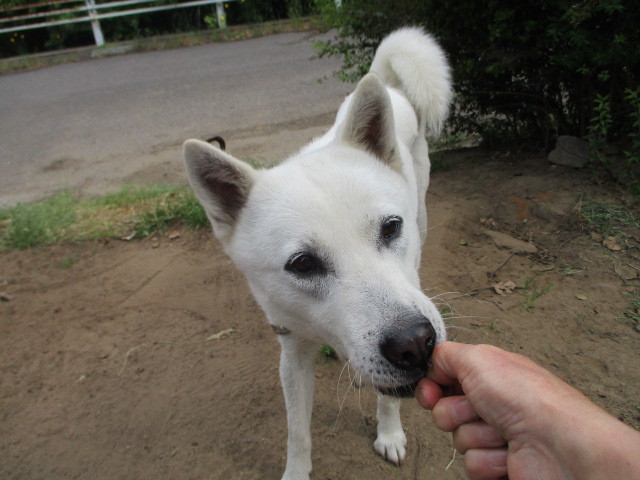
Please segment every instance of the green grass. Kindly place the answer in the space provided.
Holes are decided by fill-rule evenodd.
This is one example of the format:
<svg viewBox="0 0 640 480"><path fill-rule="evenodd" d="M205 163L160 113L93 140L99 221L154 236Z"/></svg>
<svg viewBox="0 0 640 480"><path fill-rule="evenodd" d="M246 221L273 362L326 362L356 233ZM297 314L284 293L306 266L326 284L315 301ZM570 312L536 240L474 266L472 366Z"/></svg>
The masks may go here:
<svg viewBox="0 0 640 480"><path fill-rule="evenodd" d="M144 186L129 184L122 186L119 191L107 194L101 197L93 197L90 201L97 206L116 207L126 207L134 203L159 197L175 190L176 187L164 185L154 185Z"/></svg>
<svg viewBox="0 0 640 480"><path fill-rule="evenodd" d="M70 268L76 263L76 259L73 257L66 257L59 263L58 267L61 269L65 270Z"/></svg>
<svg viewBox="0 0 640 480"><path fill-rule="evenodd" d="M630 306L625 312L625 317L633 324L636 330L640 331L640 293L635 292L631 297Z"/></svg>
<svg viewBox="0 0 640 480"><path fill-rule="evenodd" d="M204 211L190 188L164 185L148 186L125 185L118 192L100 197L82 197L69 192L63 192L47 200L31 204L19 204L14 208L0 212L0 247L7 249L23 249L66 241L75 242L95 239L120 237L135 238L144 237L167 230L173 223L182 222L194 230L208 226L208 220Z"/></svg>
<svg viewBox="0 0 640 480"><path fill-rule="evenodd" d="M38 245L55 243L63 237L70 225L76 221L75 199L69 192L64 192L51 199L36 204L28 205L19 204L11 210L2 214L2 223L7 225L2 236L2 244L14 249L23 249Z"/></svg>
<svg viewBox="0 0 640 480"><path fill-rule="evenodd" d="M549 284L542 288L536 288L533 284L533 279L527 279L522 289L522 294L524 298L523 308L529 313L535 306L535 304L538 299L552 288L553 284Z"/></svg>
<svg viewBox="0 0 640 480"><path fill-rule="evenodd" d="M576 274L576 272L583 270L583 268L570 265L564 265L560 270L562 274L566 275L567 276L572 276Z"/></svg>
<svg viewBox="0 0 640 480"><path fill-rule="evenodd" d="M318 349L321 356L327 359L336 359L338 358L336 353L334 349L330 346L325 344L323 344Z"/></svg>
<svg viewBox="0 0 640 480"><path fill-rule="evenodd" d="M589 229L605 237L623 235L630 229L640 229L640 220L627 206L613 204L596 200L582 202L579 207L579 213L586 223Z"/></svg>
<svg viewBox="0 0 640 480"><path fill-rule="evenodd" d="M163 232L172 224L179 220L183 221L186 225L194 229L198 229L208 226L208 220L204 211L200 204L190 190L181 190L160 196L161 200L156 203L154 207L143 211L135 220L134 231L136 237L146 237L158 231Z"/></svg>

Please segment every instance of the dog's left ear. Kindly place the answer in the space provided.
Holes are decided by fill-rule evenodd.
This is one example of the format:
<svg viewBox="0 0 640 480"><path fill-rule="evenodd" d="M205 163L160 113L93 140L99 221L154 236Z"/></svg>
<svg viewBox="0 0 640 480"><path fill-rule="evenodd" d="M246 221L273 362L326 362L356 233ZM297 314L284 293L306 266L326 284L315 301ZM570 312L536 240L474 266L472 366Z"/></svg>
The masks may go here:
<svg viewBox="0 0 640 480"><path fill-rule="evenodd" d="M340 139L349 145L368 151L399 172L401 165L395 134L394 122L391 102L388 92L379 78L374 73L369 73L360 80L353 95L341 134Z"/></svg>

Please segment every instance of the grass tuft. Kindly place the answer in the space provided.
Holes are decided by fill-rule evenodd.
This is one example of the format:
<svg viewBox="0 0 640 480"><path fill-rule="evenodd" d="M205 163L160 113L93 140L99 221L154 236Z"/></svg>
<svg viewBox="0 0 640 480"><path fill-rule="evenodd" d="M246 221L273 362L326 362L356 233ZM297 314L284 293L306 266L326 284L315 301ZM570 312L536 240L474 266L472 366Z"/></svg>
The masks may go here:
<svg viewBox="0 0 640 480"><path fill-rule="evenodd" d="M182 189L160 197L154 208L143 211L141 215L135 220L134 229L136 237L146 237L156 232L166 231L169 226L179 220L183 221L188 227L195 229L203 228L209 225L208 219L202 207L190 189Z"/></svg>
<svg viewBox="0 0 640 480"><path fill-rule="evenodd" d="M522 294L524 298L523 306L526 311L530 313L535 306L536 301L553 287L553 284L549 284L542 288L536 288L533 284L533 279L527 279L522 289Z"/></svg>
<svg viewBox="0 0 640 480"><path fill-rule="evenodd" d="M7 225L2 238L2 244L11 249L24 249L38 245L54 243L62 238L69 227L76 219L75 200L72 194L68 192L63 192L50 199L36 204L19 204L2 216L3 224Z"/></svg>
<svg viewBox="0 0 640 480"><path fill-rule="evenodd" d="M636 330L640 331L640 296L637 292L632 295L630 303L630 307L625 311L625 315L635 326Z"/></svg>
<svg viewBox="0 0 640 480"><path fill-rule="evenodd" d="M164 231L173 224L181 222L193 229L203 228L209 225L206 215L190 188L186 187L165 185L147 186L125 185L118 192L99 197L81 197L68 192L63 192L50 199L40 202L26 205L20 204L11 209L0 212L0 247L11 249L23 249L60 242L92 240L104 238L133 237L141 238Z"/></svg>
<svg viewBox="0 0 640 480"><path fill-rule="evenodd" d="M621 235L627 229L631 228L636 229L640 229L640 218L636 217L627 207L594 200L582 202L579 206L579 213L586 223L589 229L605 237Z"/></svg>
<svg viewBox="0 0 640 480"><path fill-rule="evenodd" d="M327 359L338 359L337 354L335 350L329 345L323 344L318 349L321 356Z"/></svg>

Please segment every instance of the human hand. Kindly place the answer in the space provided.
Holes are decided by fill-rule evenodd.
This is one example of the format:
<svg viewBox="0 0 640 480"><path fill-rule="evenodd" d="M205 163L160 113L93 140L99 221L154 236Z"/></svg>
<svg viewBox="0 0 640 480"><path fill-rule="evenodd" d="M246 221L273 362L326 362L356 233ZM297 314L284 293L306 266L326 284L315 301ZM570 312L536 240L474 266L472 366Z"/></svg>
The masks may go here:
<svg viewBox="0 0 640 480"><path fill-rule="evenodd" d="M610 416L593 404L582 394L527 358L486 345L476 346L445 342L436 347L433 356L433 367L428 378L420 382L415 395L423 407L431 410L435 424L442 430L452 432L454 447L465 455L465 469L470 479L489 479L507 477L513 480L579 478L640 478L640 462L628 447L640 448L640 434ZM602 442L602 438L619 439L622 447L611 449L610 442ZM633 472L632 477L625 477L624 472ZM612 458L617 458L616 463L611 463Z"/></svg>

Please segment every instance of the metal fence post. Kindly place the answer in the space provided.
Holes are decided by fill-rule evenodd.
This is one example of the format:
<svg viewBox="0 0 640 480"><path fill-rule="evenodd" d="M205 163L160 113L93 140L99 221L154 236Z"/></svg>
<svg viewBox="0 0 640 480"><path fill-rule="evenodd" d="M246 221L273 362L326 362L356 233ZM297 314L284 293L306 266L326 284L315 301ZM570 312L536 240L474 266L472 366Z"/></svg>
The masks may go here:
<svg viewBox="0 0 640 480"><path fill-rule="evenodd" d="M224 7L223 3L219 2L221 3L216 3L216 10L218 26L219 28L223 29L227 27L226 20L226 16L224 11Z"/></svg>
<svg viewBox="0 0 640 480"><path fill-rule="evenodd" d="M157 0L114 0L98 3L94 0L48 0L43 2L22 6L6 7L0 5L0 34L47 27L85 22L91 22L96 45L100 47L105 45L104 37L101 29L100 20L104 20L114 18L131 15L139 15L152 12L165 11L188 7L216 4L218 27L222 29L227 27L227 23L225 11L225 5L232 0L181 0L174 3L153 6L153 3L161 3ZM54 5L58 5L58 1L62 3L85 3L84 7L63 8L56 10L39 11L6 17L4 12L10 12L21 9ZM151 3L151 7L112 11L114 7ZM51 17L52 19L43 22L39 21L24 23L26 19L39 19L44 17ZM20 24L7 27L1 26L7 22ZM60 14L69 14L64 18L59 18ZM7 0L0 0L0 3Z"/></svg>
<svg viewBox="0 0 640 480"><path fill-rule="evenodd" d="M105 43L99 20L97 18L97 13L95 9L95 4L94 0L84 0L88 8L88 15L92 18L91 23L92 28L97 47L102 47Z"/></svg>

